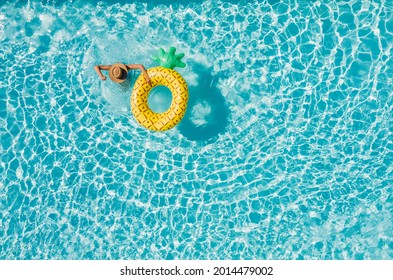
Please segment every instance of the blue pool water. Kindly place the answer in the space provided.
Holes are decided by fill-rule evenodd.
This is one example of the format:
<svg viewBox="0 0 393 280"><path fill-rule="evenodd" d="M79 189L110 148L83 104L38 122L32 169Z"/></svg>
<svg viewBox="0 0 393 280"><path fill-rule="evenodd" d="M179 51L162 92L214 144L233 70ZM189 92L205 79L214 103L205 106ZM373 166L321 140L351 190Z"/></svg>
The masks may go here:
<svg viewBox="0 0 393 280"><path fill-rule="evenodd" d="M219 0L174 2L171 6L156 0L148 3L127 1L1 1L0 10L0 259L378 259L393 259L393 2L386 0L357 1L303 0L229 1ZM187 68L179 70L188 82L190 89L189 107L181 124L168 132L158 133L147 131L136 122L129 107L130 91L122 91L108 81L102 82L92 69L95 64L109 64L119 61L155 66L151 59L161 46L167 49L172 45L186 54Z"/></svg>

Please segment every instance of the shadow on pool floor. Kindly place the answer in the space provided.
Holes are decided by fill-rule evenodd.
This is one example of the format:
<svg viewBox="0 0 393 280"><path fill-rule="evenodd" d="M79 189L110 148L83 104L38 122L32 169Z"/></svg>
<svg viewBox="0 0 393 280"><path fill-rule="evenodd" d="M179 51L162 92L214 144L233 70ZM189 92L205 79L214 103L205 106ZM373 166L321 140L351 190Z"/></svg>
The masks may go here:
<svg viewBox="0 0 393 280"><path fill-rule="evenodd" d="M196 63L191 65L191 71L195 71L198 75L198 81L197 86L189 86L189 100L187 110L185 116L179 125L180 133L190 140L199 141L208 140L224 132L228 122L229 110L225 100L217 86L217 78L212 75L210 69Z"/></svg>

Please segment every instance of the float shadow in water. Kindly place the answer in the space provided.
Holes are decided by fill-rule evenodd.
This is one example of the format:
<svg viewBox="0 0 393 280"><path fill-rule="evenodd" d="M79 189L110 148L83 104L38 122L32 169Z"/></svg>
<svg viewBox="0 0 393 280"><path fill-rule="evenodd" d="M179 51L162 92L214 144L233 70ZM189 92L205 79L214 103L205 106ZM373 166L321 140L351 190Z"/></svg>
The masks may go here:
<svg viewBox="0 0 393 280"><path fill-rule="evenodd" d="M197 71L198 77L198 81L197 86L189 86L189 98L188 107L185 115L179 126L179 132L189 140L199 141L208 140L225 131L226 126L228 122L229 110L225 100L217 86L217 77L212 76L210 69L206 69L204 66L197 64L191 66L193 71Z"/></svg>

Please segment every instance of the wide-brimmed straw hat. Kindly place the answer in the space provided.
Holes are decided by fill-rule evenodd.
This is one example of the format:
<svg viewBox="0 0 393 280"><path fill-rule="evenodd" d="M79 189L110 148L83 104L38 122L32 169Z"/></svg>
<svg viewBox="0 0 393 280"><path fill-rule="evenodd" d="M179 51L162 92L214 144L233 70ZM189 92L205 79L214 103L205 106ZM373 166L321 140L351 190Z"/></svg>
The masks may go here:
<svg viewBox="0 0 393 280"><path fill-rule="evenodd" d="M117 63L113 65L112 65L109 70L109 76L111 80L117 83L120 83L126 80L128 74L128 70L126 66L122 63Z"/></svg>

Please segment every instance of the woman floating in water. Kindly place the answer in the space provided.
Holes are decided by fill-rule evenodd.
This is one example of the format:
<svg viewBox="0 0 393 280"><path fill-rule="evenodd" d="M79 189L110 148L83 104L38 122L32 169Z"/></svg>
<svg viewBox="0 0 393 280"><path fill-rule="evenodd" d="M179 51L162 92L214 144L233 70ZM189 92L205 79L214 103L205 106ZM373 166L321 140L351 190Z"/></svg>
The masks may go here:
<svg viewBox="0 0 393 280"><path fill-rule="evenodd" d="M131 64L115 63L117 64L109 65L98 65L94 66L95 71L96 71L99 76L103 82L107 78L102 74L101 70L108 70L110 79L114 82L126 86L128 79L127 80L129 70L132 69L138 69L142 71L146 79L146 81L151 87L151 83L150 78L145 68L142 64Z"/></svg>

